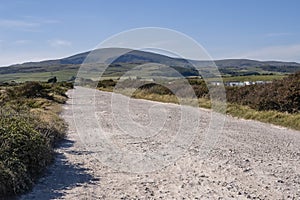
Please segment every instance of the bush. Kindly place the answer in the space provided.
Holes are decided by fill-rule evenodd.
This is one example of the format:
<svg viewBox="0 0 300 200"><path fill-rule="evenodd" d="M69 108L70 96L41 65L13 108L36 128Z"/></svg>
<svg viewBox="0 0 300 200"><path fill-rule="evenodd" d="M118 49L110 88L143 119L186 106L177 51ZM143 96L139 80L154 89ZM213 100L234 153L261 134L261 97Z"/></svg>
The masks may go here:
<svg viewBox="0 0 300 200"><path fill-rule="evenodd" d="M46 89L47 87L41 83L37 82L26 82L26 83L21 85L21 86L14 88L14 93L15 91L16 96L20 97L21 96L27 98L36 98L40 97L41 98L45 98L49 99L50 97L47 92Z"/></svg>
<svg viewBox="0 0 300 200"><path fill-rule="evenodd" d="M0 188L0 195L5 195L21 193L29 189L32 185L34 181L51 161L53 158L52 150L48 139L36 130L32 122L32 118L27 115L25 116L19 114L11 110L1 110L0 115Z"/></svg>
<svg viewBox="0 0 300 200"><path fill-rule="evenodd" d="M147 83L149 84L142 85L139 89L143 90L145 93L152 94L167 95L171 95L174 93L171 90L166 87L165 86L154 83Z"/></svg>
<svg viewBox="0 0 300 200"><path fill-rule="evenodd" d="M231 88L227 88L227 98L229 102L233 103L237 103L243 105L247 105L252 108L258 110L274 110L282 112L295 113L300 112L300 72L287 76L287 78L281 80L277 80L272 83L261 85L254 85L242 87Z"/></svg>
<svg viewBox="0 0 300 200"><path fill-rule="evenodd" d="M41 109L36 109L31 111L31 122L37 131L46 138L47 138L52 147L54 147L58 141L59 141L65 137L65 135L67 128L65 121L63 120L54 113L51 113L47 111L45 111Z"/></svg>
<svg viewBox="0 0 300 200"><path fill-rule="evenodd" d="M67 98L65 93L68 89L73 87L73 83L59 83L51 84L36 82L27 82L14 86L6 86L0 89L0 179L0 197L21 193L26 191L31 188L34 182L41 174L46 167L53 160L53 148L58 141L64 138L66 131L66 124L58 115L60 108L59 103L64 103Z"/></svg>
<svg viewBox="0 0 300 200"><path fill-rule="evenodd" d="M117 82L111 79L107 79L109 80L103 80L99 81L98 86L96 87L101 87L105 88L110 87L115 87L116 83Z"/></svg>

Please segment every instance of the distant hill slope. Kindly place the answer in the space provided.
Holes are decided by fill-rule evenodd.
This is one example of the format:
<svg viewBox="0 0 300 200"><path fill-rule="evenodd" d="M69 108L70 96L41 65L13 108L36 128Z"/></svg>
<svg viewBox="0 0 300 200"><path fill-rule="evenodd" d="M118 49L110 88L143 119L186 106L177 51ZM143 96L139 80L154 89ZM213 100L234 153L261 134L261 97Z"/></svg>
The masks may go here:
<svg viewBox="0 0 300 200"><path fill-rule="evenodd" d="M213 64L212 61L200 61L186 60L178 58L174 58L159 54L135 50L132 51L127 49L117 49L122 56L116 58L116 49L101 49L91 52L86 52L78 54L65 58L54 60L49 60L38 62L31 62L13 65L6 67L0 67L0 81L13 80L8 78L10 76L17 78L17 75L35 74L39 73L46 77L50 74L53 75L60 72L68 72L68 76L75 75L80 66L83 62L91 64L97 62L108 63L112 63L108 72L111 76L118 75L125 70L131 69L134 65L148 63L150 62L163 64L171 66L186 76L198 75L197 71L194 67L203 69L208 68ZM219 68L221 74L230 76L245 75L252 75L274 73L293 73L300 70L300 64L293 62L265 61L260 61L244 59L227 59L223 60L216 60L215 63ZM67 75L62 77L67 79ZM6 79L2 79L5 75Z"/></svg>
<svg viewBox="0 0 300 200"><path fill-rule="evenodd" d="M231 72L230 71L234 72L235 70L233 69L239 70L243 70L241 69L247 70L251 70L258 73L263 72L268 73L266 72L277 73L293 73L300 70L300 64L295 62L291 62L271 61L260 61L245 59L227 59L225 60L219 60L215 61L216 65L221 69L220 71L224 73L227 71Z"/></svg>

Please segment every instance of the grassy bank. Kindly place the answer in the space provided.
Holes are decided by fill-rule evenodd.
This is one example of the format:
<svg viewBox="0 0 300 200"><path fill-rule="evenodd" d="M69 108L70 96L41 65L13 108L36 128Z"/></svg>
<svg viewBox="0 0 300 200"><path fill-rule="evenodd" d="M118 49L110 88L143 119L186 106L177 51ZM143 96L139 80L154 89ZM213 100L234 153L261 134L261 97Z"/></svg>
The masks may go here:
<svg viewBox="0 0 300 200"><path fill-rule="evenodd" d="M291 128L296 130L300 130L300 113L292 113L282 112L271 110L257 110L245 105L241 105L234 103L227 103L226 113L232 116L245 119L250 119L281 126ZM133 98L143 99L162 102L169 103L174 103L178 104L178 100L176 96L171 94L158 94L154 91L150 91L146 89L136 89L138 90L127 88L123 89L118 89L118 91L114 91L129 96ZM198 103L199 107L211 109L211 102L208 98L198 97ZM97 89L104 91L113 92L114 90L113 84L104 88L103 85Z"/></svg>
<svg viewBox="0 0 300 200"><path fill-rule="evenodd" d="M65 137L66 129L66 123L58 116L61 111L61 106L67 99L65 92L73 85L64 83L49 84L37 82L29 82L21 84L0 86L0 90L0 179L0 197L6 197L22 193L29 190L48 165L53 161L53 149L59 140Z"/></svg>
<svg viewBox="0 0 300 200"><path fill-rule="evenodd" d="M294 114L284 113L276 111L258 111L247 106L240 105L236 104L228 103L227 106L226 113L232 116L245 119L250 119L281 126L291 128L296 130L300 130L300 113ZM164 95L152 94L148 94L142 91L137 92L133 93L133 98L145 99L155 101L170 103L178 103L177 98L173 95ZM198 103L199 107L211 109L211 100L203 98L199 98Z"/></svg>
<svg viewBox="0 0 300 200"><path fill-rule="evenodd" d="M284 113L276 111L259 111L252 109L247 106L244 106L236 104L229 104L227 108L227 113L233 116L245 119L248 119L255 120L263 122L290 128L297 130L300 130L300 113L296 113L292 114L288 113Z"/></svg>

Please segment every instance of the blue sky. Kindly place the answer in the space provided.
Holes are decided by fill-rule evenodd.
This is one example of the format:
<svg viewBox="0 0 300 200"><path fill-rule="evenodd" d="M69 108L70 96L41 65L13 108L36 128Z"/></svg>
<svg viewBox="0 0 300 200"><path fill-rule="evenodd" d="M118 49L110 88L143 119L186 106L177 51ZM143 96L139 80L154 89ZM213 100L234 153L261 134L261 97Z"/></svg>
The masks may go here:
<svg viewBox="0 0 300 200"><path fill-rule="evenodd" d="M172 29L186 34L194 39L203 46L214 59L231 58L246 58L262 60L279 60L300 62L300 1L296 0L281 1L273 0L188 0L184 1L168 0L111 0L107 1L97 0L76 1L72 0L45 0L41 1L33 0L2 0L0 6L0 66L29 61L35 61L53 58L60 58L92 49L105 39L115 34L129 29L143 27L160 27Z"/></svg>

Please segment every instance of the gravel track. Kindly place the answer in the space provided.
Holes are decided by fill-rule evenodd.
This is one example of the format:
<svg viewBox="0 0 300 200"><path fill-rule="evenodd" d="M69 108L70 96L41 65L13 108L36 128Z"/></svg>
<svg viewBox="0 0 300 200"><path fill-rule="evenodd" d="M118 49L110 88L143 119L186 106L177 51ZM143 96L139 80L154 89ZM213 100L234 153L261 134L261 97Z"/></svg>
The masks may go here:
<svg viewBox="0 0 300 200"><path fill-rule="evenodd" d="M300 199L300 132L255 121L238 119L228 116L226 118L223 131L207 156L201 155L201 145L204 135L208 128L211 114L209 110L192 108L200 114L199 124L200 126L199 133L181 157L167 166L153 172L139 173L121 172L108 166L97 159L98 154L95 144L83 143L76 131L76 126L90 130L87 123L82 120L82 124L77 122L75 127L73 111L80 107L91 105L96 97L95 113L100 125L118 148L139 152L156 151L162 143L168 143L176 131L180 129L178 122L180 118L180 106L176 105L135 99L130 99L131 119L135 122L144 126L150 125L154 127L161 126L160 121L164 121L163 128L158 130L159 134L146 137L122 134L122 130L113 119L120 116L112 116L111 93L81 88L74 89L83 91L82 102L74 105L74 99L80 96L74 96L72 89L68 93L70 100L65 104L62 115L69 125L68 136L56 151L57 155L55 162L37 184L31 192L19 198L24 200L33 199L185 199ZM127 101L129 98L118 94L116 99ZM83 112L82 117L90 117L88 113ZM195 127L194 123L191 119L190 126ZM91 112L88 108L85 112ZM123 118L123 123L127 121Z"/></svg>

